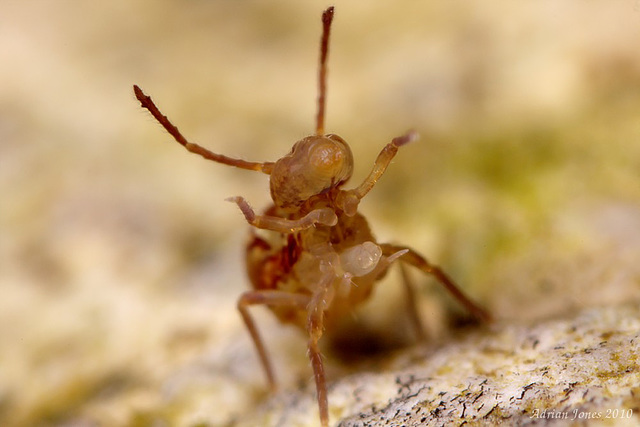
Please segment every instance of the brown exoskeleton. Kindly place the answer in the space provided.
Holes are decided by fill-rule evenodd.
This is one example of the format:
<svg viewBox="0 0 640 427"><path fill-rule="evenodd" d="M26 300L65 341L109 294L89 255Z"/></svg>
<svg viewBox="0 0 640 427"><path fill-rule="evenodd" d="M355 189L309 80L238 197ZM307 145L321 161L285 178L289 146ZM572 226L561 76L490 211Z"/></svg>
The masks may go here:
<svg viewBox="0 0 640 427"><path fill-rule="evenodd" d="M272 231L271 237L261 237L253 231L246 255L247 270L253 289L242 294L238 301L238 308L255 345L270 386L275 389L276 381L270 360L260 335L248 309L253 305L267 305L281 322L296 325L308 333L308 352L315 380L321 425L327 426L329 421L326 379L318 342L326 330L331 331L350 315L353 309L369 297L375 284L395 261L403 262L435 277L468 311L481 320L489 321L489 314L469 300L443 271L430 263L414 250L403 246L376 242L364 217L357 211L360 200L366 196L383 174L400 147L416 139L418 134L411 132L393 139L379 154L369 175L359 186L348 190L342 188L353 172L353 156L347 143L337 135L324 133L324 116L326 92L326 70L329 36L334 9L330 7L322 15L323 30L320 51L318 107L315 134L297 141L290 152L275 162L249 162L214 153L198 145L188 142L138 86L133 85L136 97L177 141L188 150L210 160L244 169L260 171L270 176L270 189L273 205L262 215L257 215L242 196L228 199L238 205L249 224L256 228ZM420 335L422 330L413 305L410 312Z"/></svg>

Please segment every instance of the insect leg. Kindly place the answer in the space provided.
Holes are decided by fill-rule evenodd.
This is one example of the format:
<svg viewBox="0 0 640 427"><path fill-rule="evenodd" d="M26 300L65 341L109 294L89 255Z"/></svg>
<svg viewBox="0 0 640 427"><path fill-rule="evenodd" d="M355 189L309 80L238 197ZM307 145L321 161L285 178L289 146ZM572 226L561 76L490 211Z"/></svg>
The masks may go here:
<svg viewBox="0 0 640 427"><path fill-rule="evenodd" d="M205 148L193 143L188 142L176 127L160 111L149 96L145 95L143 91L136 85L133 85L134 93L143 108L147 109L160 124L164 127L167 132L173 136L175 140L191 152L199 155L209 160L236 167L249 170L260 171L266 174L270 174L273 167L274 162L250 162L239 159L231 158L220 154L214 153Z"/></svg>
<svg viewBox="0 0 640 427"><path fill-rule="evenodd" d="M399 267L401 272L403 284L405 289L406 305L411 322L414 326L416 334L420 341L426 341L427 337L423 324L418 313L417 305L416 304L415 285L408 272L407 269L403 263L399 263Z"/></svg>
<svg viewBox="0 0 640 427"><path fill-rule="evenodd" d="M400 147L414 141L419 137L416 131L411 131L406 134L395 138L381 150L375 162L372 170L368 176L359 186L354 189L348 190L342 190L338 195L336 201L338 207L350 216L355 215L359 202L374 186L384 173Z"/></svg>
<svg viewBox="0 0 640 427"><path fill-rule="evenodd" d="M419 269L425 273L434 276L438 281L455 298L474 316L480 320L486 322L491 322L492 318L490 314L470 300L448 276L438 267L431 264L422 256L412 249L400 246L389 244L380 244L384 254L394 253L400 250L408 249L408 252L403 256L401 260Z"/></svg>
<svg viewBox="0 0 640 427"><path fill-rule="evenodd" d="M256 215L252 208L243 197L237 196L225 200L236 203L244 215L247 222L257 228L275 231L282 233L293 233L313 226L317 223L323 225L332 226L337 223L337 217L331 208L321 208L313 210L303 217L299 219L295 220L273 216L261 215Z"/></svg>
<svg viewBox="0 0 640 427"><path fill-rule="evenodd" d="M335 272L327 270L321 280L308 305L308 320L307 327L309 335L308 352L314 375L321 425L327 427L329 419L328 410L328 399L324 366L318 343L323 334L324 326L324 312L330 302L329 294L331 285L336 277Z"/></svg>
<svg viewBox="0 0 640 427"><path fill-rule="evenodd" d="M415 294L415 287L403 263L399 263L399 267L401 271L405 290L406 304L409 317L414 327L418 339L422 341L426 341L426 335L417 310ZM387 248L385 255L376 267L376 273L379 276L386 272L392 263L410 251L408 249L404 249L393 252L388 248ZM382 248L377 246L380 250L382 253ZM346 251L340 256L343 257Z"/></svg>
<svg viewBox="0 0 640 427"><path fill-rule="evenodd" d="M309 296L274 290L256 290L254 291L248 291L242 294L239 299L237 305L244 322L251 336L257 350L261 363L263 366L270 388L275 391L276 385L276 380L272 366L262 339L254 322L248 311L248 307L252 305L284 306L288 306L301 309L305 309L309 302Z"/></svg>

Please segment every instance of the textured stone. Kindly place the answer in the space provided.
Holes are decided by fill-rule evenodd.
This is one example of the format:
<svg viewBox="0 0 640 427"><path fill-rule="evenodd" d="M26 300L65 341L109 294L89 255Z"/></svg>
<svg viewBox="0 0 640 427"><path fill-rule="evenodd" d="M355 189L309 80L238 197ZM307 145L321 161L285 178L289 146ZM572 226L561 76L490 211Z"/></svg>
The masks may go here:
<svg viewBox="0 0 640 427"><path fill-rule="evenodd" d="M470 425L494 425L505 422L511 425L564 425L569 421L596 420L618 425L636 425L640 420L640 305L636 303L623 306L588 309L571 316L539 322L531 325L499 324L484 332L475 332L434 349L412 349L395 356L388 369L378 373L357 374L340 379L332 384L330 393L331 415L340 420L336 425L353 427L386 425L395 426L452 425L466 423ZM302 394L277 396L256 414L242 419L237 426L263 425L314 425L315 409L308 390Z"/></svg>

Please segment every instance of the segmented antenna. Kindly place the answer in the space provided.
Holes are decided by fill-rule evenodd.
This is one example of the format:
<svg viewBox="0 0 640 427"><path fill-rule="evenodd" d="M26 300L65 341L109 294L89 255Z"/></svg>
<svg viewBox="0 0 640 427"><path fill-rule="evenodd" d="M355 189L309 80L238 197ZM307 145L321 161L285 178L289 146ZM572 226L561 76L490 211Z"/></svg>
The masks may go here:
<svg viewBox="0 0 640 427"><path fill-rule="evenodd" d="M333 19L334 11L334 7L332 6L325 10L322 15L323 30L321 39L319 71L319 88L318 105L317 118L316 135L324 135L324 121L325 115L326 93L327 61L329 46L329 40L331 24Z"/></svg>
<svg viewBox="0 0 640 427"><path fill-rule="evenodd" d="M150 97L145 94L137 85L133 85L135 95L142 107L148 110L153 116L175 140L191 152L199 155L209 160L228 165L248 170L259 171L270 175L274 164L273 162L251 162L240 159L237 159L215 153L199 145L189 142L169 120L167 117L162 114Z"/></svg>

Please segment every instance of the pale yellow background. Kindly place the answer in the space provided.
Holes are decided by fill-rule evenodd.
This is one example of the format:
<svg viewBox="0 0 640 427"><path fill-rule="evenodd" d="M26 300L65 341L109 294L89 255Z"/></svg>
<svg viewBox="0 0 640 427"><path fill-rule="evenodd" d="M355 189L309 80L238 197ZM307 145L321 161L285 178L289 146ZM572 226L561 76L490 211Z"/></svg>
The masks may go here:
<svg viewBox="0 0 640 427"><path fill-rule="evenodd" d="M136 102L130 86L137 82L189 139L218 152L251 160L275 160L314 128L317 59L322 1L118 1L105 2L6 1L0 8L0 423L29 425L98 420L108 425L163 419L173 422L205 421L215 425L228 421L262 399L263 375L235 308L235 300L246 286L241 257L247 227L237 208L223 198L242 194L258 209L269 204L267 176L204 162L177 146ZM513 321L551 316L582 307L639 298L640 228L640 7L636 1L546 1L491 2L337 1L330 56L327 131L338 133L352 145L357 162L354 181L362 180L383 144L413 127L423 136L419 142L403 148L383 179L361 206L381 240L410 244L449 271L466 290L499 317ZM281 378L289 388L310 378L303 338L279 327L267 313L259 313ZM442 312L456 305L428 286L422 304L434 334L442 334Z"/></svg>

